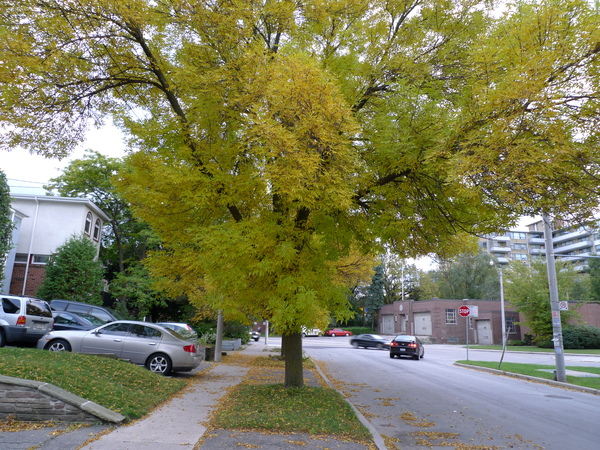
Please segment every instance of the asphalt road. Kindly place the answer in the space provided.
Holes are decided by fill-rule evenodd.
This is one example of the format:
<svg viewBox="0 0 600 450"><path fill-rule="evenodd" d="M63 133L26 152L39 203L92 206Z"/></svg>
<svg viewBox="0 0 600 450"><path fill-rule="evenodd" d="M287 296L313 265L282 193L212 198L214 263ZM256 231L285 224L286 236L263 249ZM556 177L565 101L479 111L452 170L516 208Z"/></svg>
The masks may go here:
<svg viewBox="0 0 600 450"><path fill-rule="evenodd" d="M387 350L355 349L350 346L347 338L304 338L303 346L306 353L314 359L334 383L370 421L381 434L402 449L431 448L508 449L589 450L600 448L600 396L454 366L454 361L467 359L466 349L460 346L426 345L425 358L419 361L408 359L390 359ZM534 354L507 353L503 361L555 364L552 354ZM566 365L600 365L600 357L566 356ZM469 359L498 361L501 353L469 349Z"/></svg>

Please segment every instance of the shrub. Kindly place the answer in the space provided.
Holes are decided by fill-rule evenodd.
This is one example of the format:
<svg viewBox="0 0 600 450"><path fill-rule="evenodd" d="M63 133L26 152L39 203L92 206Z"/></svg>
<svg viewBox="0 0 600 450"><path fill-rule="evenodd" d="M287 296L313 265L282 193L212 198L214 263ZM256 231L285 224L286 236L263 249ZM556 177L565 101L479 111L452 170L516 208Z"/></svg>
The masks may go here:
<svg viewBox="0 0 600 450"><path fill-rule="evenodd" d="M584 325L580 326L572 326L566 327L563 331L563 344L565 349L600 349L600 328Z"/></svg>

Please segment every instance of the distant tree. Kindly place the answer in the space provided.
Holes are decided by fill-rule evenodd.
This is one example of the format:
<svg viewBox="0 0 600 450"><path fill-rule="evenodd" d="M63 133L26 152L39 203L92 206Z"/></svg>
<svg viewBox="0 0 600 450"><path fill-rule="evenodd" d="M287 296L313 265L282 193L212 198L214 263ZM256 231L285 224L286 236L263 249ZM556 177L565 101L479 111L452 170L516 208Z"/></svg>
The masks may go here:
<svg viewBox="0 0 600 450"><path fill-rule="evenodd" d="M72 236L68 241L57 249L57 253L53 255L46 267L45 278L36 295L46 300L57 299L63 299L101 305L104 270L100 262L96 260L96 249L93 243L85 236Z"/></svg>
<svg viewBox="0 0 600 450"><path fill-rule="evenodd" d="M127 259L140 260L145 256L146 247L143 232L149 228L133 218L129 205L116 190L113 180L124 167L122 159L106 157L98 152L89 150L83 158L74 160L64 169L62 174L57 177L51 179L49 184L43 187L50 193L58 192L61 196L68 197L87 198L91 200L108 215L109 221L103 234L103 241L102 260L108 260L117 272L125 271Z"/></svg>
<svg viewBox="0 0 600 450"><path fill-rule="evenodd" d="M497 270L497 265L491 265L492 258L488 254L482 253L474 253L466 252L454 258L442 260L439 264L438 277L440 297L450 299L480 299L499 298L499 278Z"/></svg>
<svg viewBox="0 0 600 450"><path fill-rule="evenodd" d="M506 299L517 309L521 316L521 323L529 327L532 333L534 343L541 343L549 341L552 337L553 328L549 289L548 284L547 266L545 260L536 259L529 262L513 261L504 269L504 277L505 281L504 287ZM571 263L560 261L556 261L557 282L560 300L566 300L569 292L573 292L573 286L581 281L584 277L574 269ZM577 311L572 310L567 311L561 311L561 321L564 326L571 319L578 317Z"/></svg>
<svg viewBox="0 0 600 450"><path fill-rule="evenodd" d="M11 248L12 242L12 237L13 223L11 219L10 205L11 205L10 191L5 174L1 169L0 172L0 286L1 288L2 278L1 274L3 274L7 255Z"/></svg>
<svg viewBox="0 0 600 450"><path fill-rule="evenodd" d="M590 278L590 299L596 301L600 301L600 258L591 258L587 260L588 271ZM593 256L598 256L597 254Z"/></svg>
<svg viewBox="0 0 600 450"><path fill-rule="evenodd" d="M411 291L411 298L416 301L434 298L440 298L440 287L437 281L439 278L439 273L435 270L426 271L420 270L418 272L418 285Z"/></svg>
<svg viewBox="0 0 600 450"><path fill-rule="evenodd" d="M154 317L153 311L157 308L162 307L166 307L169 302L169 298L163 293L154 288L153 279L148 270L141 262L129 266L126 270L117 274L110 287L111 293L118 301L119 305L124 305L128 311L132 311L137 318L141 320L145 318L152 321L156 321L158 317Z"/></svg>
<svg viewBox="0 0 600 450"><path fill-rule="evenodd" d="M381 264L375 268L375 272L372 278L371 282L366 291L366 295L364 301L365 310L367 311L371 319L371 330L375 330L375 320L378 311L384 303L385 296L384 285L385 287L384 266Z"/></svg>
<svg viewBox="0 0 600 450"><path fill-rule="evenodd" d="M410 264L406 258L401 258L396 254L389 252L382 257L384 288L384 303L389 304L394 302L403 298L414 298L414 293L418 286L419 282L419 275L418 270L414 264Z"/></svg>

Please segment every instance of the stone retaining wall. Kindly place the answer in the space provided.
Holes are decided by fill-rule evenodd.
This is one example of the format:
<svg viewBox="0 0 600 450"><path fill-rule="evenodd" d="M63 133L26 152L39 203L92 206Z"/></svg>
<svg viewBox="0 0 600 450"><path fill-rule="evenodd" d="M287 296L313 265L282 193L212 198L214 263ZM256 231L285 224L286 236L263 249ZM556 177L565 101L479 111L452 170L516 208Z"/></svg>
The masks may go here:
<svg viewBox="0 0 600 450"><path fill-rule="evenodd" d="M120 423L126 418L120 414L103 407L95 403L81 398L51 384L0 375L0 418L12 417L16 420L25 421L53 421L95 423L101 422L112 423Z"/></svg>

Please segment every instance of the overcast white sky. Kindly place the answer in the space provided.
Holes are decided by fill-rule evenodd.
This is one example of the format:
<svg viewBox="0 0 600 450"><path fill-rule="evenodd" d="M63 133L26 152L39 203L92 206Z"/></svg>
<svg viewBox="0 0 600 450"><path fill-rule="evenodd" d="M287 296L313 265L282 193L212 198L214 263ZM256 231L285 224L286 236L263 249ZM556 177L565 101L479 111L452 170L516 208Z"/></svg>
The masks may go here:
<svg viewBox="0 0 600 450"><path fill-rule="evenodd" d="M15 194L33 194L44 195L43 185L47 184L49 180L61 174L63 169L73 160L83 158L86 149L92 149L110 157L121 157L125 155L125 146L122 140L122 135L118 129L110 124L99 130L90 130L87 141L71 156L62 160L34 155L22 149L18 149L10 151L0 151L0 167L6 175L11 192Z"/></svg>

